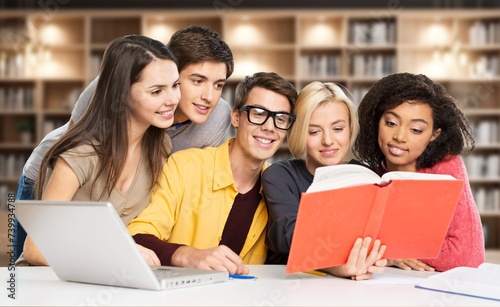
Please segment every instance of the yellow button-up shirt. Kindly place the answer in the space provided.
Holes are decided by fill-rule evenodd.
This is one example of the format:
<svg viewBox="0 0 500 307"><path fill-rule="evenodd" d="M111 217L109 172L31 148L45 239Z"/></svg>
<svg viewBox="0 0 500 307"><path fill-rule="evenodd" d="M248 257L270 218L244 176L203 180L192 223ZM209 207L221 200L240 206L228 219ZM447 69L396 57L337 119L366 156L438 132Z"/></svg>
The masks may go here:
<svg viewBox="0 0 500 307"><path fill-rule="evenodd" d="M131 235L140 234L151 234L167 242L182 244L201 249L206 249L218 246L222 236L223 230L238 191L235 186L229 158L229 145L234 139L230 139L220 146L201 149L194 148L180 151L171 155L164 166L154 190L149 204L144 211L129 223L128 228ZM255 214L245 242L240 254L245 264L264 264L267 251L265 244L266 228L268 217L264 197L262 197ZM262 170L268 165L266 163Z"/></svg>

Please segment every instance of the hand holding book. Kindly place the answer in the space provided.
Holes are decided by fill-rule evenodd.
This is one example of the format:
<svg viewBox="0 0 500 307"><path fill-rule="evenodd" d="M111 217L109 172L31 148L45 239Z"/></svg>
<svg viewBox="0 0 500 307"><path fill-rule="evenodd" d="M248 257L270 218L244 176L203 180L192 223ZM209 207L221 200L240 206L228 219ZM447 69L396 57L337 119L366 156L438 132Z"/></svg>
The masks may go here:
<svg viewBox="0 0 500 307"><path fill-rule="evenodd" d="M387 248L383 258L434 258L438 256L451 220L464 182L447 175L425 174L410 172L389 172L381 178L366 167L349 164L321 167L317 169L314 181L308 191L302 194L286 272L291 273L346 264L351 247L357 238L369 237L380 240Z"/></svg>

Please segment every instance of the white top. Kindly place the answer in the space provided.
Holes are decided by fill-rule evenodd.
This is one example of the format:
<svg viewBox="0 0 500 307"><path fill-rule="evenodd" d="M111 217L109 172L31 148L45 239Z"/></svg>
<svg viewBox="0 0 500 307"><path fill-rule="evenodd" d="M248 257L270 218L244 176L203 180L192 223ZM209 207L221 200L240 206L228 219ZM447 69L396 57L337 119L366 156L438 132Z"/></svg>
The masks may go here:
<svg viewBox="0 0 500 307"><path fill-rule="evenodd" d="M227 282L165 291L142 290L66 282L58 279L50 267L16 267L14 280L18 284L15 291L16 299L8 298L10 291L4 287L3 293L0 297L0 306L50 305L81 306L85 305L146 306L160 305L165 306L301 306L469 306L498 306L498 301L494 301L415 288L415 284L436 273L409 271L388 267L383 273L378 273L369 281L357 281L329 276L323 277L302 273L285 275L285 265L250 265L250 274L257 276L257 280L244 280L234 279ZM0 271L3 280L8 280L10 272L5 266ZM9 288L9 281L5 286Z"/></svg>

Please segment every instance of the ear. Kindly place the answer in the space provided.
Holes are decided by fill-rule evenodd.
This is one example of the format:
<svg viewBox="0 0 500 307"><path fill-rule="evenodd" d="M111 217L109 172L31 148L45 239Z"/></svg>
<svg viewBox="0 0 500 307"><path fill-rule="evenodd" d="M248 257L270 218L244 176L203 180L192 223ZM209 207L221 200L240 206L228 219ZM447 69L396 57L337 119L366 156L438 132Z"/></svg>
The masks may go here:
<svg viewBox="0 0 500 307"><path fill-rule="evenodd" d="M434 131L432 136L430 140L431 142L435 140L440 134L441 132L441 128L439 128L435 131Z"/></svg>
<svg viewBox="0 0 500 307"><path fill-rule="evenodd" d="M240 113L237 109L233 108L231 114L231 124L232 124L234 128L238 128L239 123Z"/></svg>

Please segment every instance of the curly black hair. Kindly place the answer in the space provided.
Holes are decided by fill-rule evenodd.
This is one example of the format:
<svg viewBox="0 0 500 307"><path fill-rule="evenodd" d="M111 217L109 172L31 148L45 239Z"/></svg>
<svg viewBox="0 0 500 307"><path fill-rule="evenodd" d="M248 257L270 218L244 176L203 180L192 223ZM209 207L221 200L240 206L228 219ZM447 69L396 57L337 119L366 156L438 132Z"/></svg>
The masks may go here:
<svg viewBox="0 0 500 307"><path fill-rule="evenodd" d="M471 129L467 118L458 106L456 101L446 90L442 85L436 83L424 75L417 75L409 73L397 73L385 77L374 84L362 100L358 108L360 132L353 146L353 152L356 157L368 164L371 168L380 172L384 172L382 167L385 158L378 144L378 132L379 122L384 112L395 108L404 102L428 104L431 108L434 124L433 130L441 129L441 133L434 141L430 142L425 150L417 160L417 169L432 167L449 155L469 154L474 148L474 141Z"/></svg>

